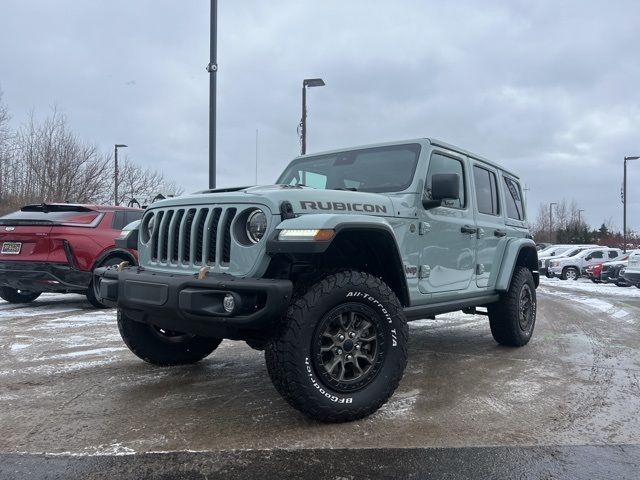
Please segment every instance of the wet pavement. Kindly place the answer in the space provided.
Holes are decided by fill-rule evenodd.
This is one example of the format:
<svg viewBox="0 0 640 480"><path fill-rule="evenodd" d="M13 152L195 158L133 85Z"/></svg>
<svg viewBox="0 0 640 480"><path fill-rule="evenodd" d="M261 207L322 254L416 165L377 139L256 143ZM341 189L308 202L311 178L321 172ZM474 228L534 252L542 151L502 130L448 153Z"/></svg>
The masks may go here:
<svg viewBox="0 0 640 480"><path fill-rule="evenodd" d="M195 366L164 368L148 366L130 353L119 338L113 310L96 311L80 296L45 295L29 306L0 305L0 478L106 478L116 473L122 478L172 478L180 472L191 478L244 478L259 471L264 478L311 474L332 478L366 478L372 476L435 478L639 478L640 454L640 289L543 279L539 294L538 322L531 344L518 350L499 346L492 340L486 317L455 314L410 323L410 360L402 383L390 401L379 412L361 421L339 425L321 425L303 417L284 403L270 383L261 353L240 342L226 341L208 358Z"/></svg>

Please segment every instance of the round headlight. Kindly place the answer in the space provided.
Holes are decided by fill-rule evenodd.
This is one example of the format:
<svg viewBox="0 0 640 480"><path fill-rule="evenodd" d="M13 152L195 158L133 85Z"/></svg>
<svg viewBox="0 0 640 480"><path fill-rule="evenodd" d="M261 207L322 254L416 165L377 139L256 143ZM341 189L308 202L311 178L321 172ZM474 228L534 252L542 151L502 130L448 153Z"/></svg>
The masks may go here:
<svg viewBox="0 0 640 480"><path fill-rule="evenodd" d="M266 232L267 226L267 219L265 214L261 209L256 209L248 215L246 226L246 231L248 239L253 243L259 242L263 237Z"/></svg>

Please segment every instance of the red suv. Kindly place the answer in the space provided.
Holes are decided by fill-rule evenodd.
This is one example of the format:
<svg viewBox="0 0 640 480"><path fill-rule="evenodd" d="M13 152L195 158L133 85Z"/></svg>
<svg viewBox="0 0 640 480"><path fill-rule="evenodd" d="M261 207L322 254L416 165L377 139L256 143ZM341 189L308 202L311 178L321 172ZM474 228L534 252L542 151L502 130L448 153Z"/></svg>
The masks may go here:
<svg viewBox="0 0 640 480"><path fill-rule="evenodd" d="M45 292L81 293L86 295L90 303L98 308L105 307L97 299L93 288L92 273L95 267L114 265L124 261L134 264L138 263L136 250L116 247L115 241L124 226L141 218L144 210L122 207L67 204L42 204L26 206L16 212L0 217L0 297L11 303L29 303Z"/></svg>

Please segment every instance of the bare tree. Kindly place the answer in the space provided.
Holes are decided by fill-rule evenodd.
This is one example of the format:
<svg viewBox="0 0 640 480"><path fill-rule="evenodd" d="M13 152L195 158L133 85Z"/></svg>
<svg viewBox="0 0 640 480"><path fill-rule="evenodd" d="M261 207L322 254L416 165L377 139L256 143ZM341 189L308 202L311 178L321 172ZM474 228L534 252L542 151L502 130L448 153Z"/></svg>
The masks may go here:
<svg viewBox="0 0 640 480"><path fill-rule="evenodd" d="M166 180L160 172L148 168L144 168L134 163L126 156L119 173L119 190L123 204L127 204L131 200L135 199L142 204L146 204L150 203L156 195L161 194L165 196L173 196L183 194L183 189L177 186L176 182Z"/></svg>
<svg viewBox="0 0 640 480"><path fill-rule="evenodd" d="M13 133L9 126L9 114L0 97L0 214L14 210L27 203L56 202L111 204L113 185L110 155L100 152L97 146L79 139L71 129L66 117L56 108L40 122L32 112L27 121ZM183 192L173 181L167 181L161 173L140 167L127 159L123 164L120 174L120 187L123 193L123 203L133 198L148 202L159 193L176 195Z"/></svg>

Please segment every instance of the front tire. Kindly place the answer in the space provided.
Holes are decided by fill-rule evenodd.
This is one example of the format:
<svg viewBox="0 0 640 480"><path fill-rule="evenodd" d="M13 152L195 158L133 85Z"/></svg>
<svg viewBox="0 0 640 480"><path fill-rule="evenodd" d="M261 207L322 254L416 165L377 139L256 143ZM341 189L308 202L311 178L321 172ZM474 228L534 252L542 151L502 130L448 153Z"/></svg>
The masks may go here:
<svg viewBox="0 0 640 480"><path fill-rule="evenodd" d="M10 303L19 304L31 303L41 295L41 292L33 292L24 290L20 290L8 287L0 287L0 298L1 298Z"/></svg>
<svg viewBox="0 0 640 480"><path fill-rule="evenodd" d="M123 311L118 310L118 327L122 338L129 349L137 356L146 362L160 366L172 366L196 363L209 355L220 345L222 339L205 337L165 330L149 324L136 321L128 317Z"/></svg>
<svg viewBox="0 0 640 480"><path fill-rule="evenodd" d="M341 422L357 420L367 416L379 409L395 391L403 375L407 361L408 328L401 304L391 289L377 277L358 271L344 271L325 276L292 302L284 319L280 335L267 344L265 355L268 372L276 389L288 403L309 417L322 422Z"/></svg>
<svg viewBox="0 0 640 480"><path fill-rule="evenodd" d="M529 269L522 267L516 267L509 289L498 302L487 305L491 331L495 341L502 345L517 347L526 345L531 338L535 325L537 306L535 285L532 273Z"/></svg>
<svg viewBox="0 0 640 480"><path fill-rule="evenodd" d="M574 267L566 267L568 268L564 269L561 275L561 279L564 280L572 280L577 281L579 277L579 271Z"/></svg>

